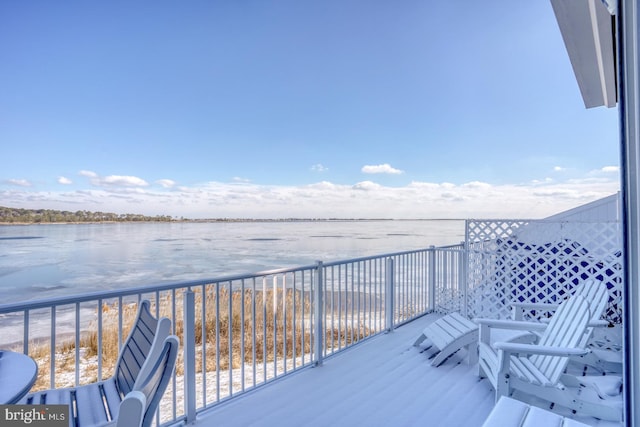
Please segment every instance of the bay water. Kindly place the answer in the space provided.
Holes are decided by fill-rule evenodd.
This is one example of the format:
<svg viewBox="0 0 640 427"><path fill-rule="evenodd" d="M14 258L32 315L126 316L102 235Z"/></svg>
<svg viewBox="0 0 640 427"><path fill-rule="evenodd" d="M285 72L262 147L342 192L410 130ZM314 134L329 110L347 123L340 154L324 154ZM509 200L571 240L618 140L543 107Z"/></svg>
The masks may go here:
<svg viewBox="0 0 640 427"><path fill-rule="evenodd" d="M387 253L460 243L464 238L464 220L356 220L352 221L305 221L128 223L13 225L0 226L0 304L97 291L222 277L232 275L253 273L278 268L310 265L318 261L328 262Z"/></svg>

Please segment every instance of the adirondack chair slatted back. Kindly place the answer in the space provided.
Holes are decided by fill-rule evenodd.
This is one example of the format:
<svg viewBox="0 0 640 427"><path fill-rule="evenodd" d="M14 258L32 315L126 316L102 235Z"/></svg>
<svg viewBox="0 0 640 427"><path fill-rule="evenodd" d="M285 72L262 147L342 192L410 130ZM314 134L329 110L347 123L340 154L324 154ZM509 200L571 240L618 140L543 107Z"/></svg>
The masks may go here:
<svg viewBox="0 0 640 427"><path fill-rule="evenodd" d="M576 293L582 295L589 304L590 308L591 318L590 320L595 321L600 319L604 311L609 299L608 290L606 286L602 281L597 281L592 279L587 281L580 287L576 291Z"/></svg>
<svg viewBox="0 0 640 427"><path fill-rule="evenodd" d="M149 427L153 420L155 412L162 397L175 368L179 344L178 338L173 335L166 338L163 343L160 353L154 364L149 369L149 375L145 378L139 378L133 389L143 393L146 398L146 408L143 419L142 427Z"/></svg>
<svg viewBox="0 0 640 427"><path fill-rule="evenodd" d="M115 370L115 378L116 386L122 398L131 391L139 375L145 361L150 356L152 352L157 352L165 338L169 334L170 322L167 318L156 319L149 311L150 303L146 299L140 302L135 323L129 335L125 341L119 355ZM156 345L156 349L152 348L155 340Z"/></svg>
<svg viewBox="0 0 640 427"><path fill-rule="evenodd" d="M581 293L589 304L590 312L591 316L589 320L594 322L600 320L609 300L609 294L607 286L601 281L592 280L592 283L586 284L582 287L582 291ZM593 334L593 327L588 327L586 330L581 342L581 347L586 347L590 340Z"/></svg>
<svg viewBox="0 0 640 427"><path fill-rule="evenodd" d="M576 294L582 295L589 304L589 309L591 312L591 320L596 320L600 319L609 299L609 293L606 285L599 280L589 279L576 289Z"/></svg>
<svg viewBox="0 0 640 427"><path fill-rule="evenodd" d="M562 303L552 318L540 340L538 345L545 346L571 348L579 348L590 316L589 305L582 295L574 295ZM568 357L544 355L535 355L530 357L531 362L553 383L557 383L569 360Z"/></svg>

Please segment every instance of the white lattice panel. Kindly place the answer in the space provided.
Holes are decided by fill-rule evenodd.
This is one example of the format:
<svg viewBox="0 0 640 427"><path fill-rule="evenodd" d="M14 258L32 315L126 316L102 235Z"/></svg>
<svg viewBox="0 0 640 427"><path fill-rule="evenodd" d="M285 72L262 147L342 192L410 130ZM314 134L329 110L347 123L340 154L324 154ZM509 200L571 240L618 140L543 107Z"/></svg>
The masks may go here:
<svg viewBox="0 0 640 427"><path fill-rule="evenodd" d="M560 302L570 294L575 286L589 278L603 281L609 289L610 297L605 317L613 323L621 323L621 286L622 282L621 233L620 224L616 222L601 223L494 220L469 220L466 235L468 244L467 305L468 315L480 317L506 317L510 316L509 305L512 301L531 302Z"/></svg>

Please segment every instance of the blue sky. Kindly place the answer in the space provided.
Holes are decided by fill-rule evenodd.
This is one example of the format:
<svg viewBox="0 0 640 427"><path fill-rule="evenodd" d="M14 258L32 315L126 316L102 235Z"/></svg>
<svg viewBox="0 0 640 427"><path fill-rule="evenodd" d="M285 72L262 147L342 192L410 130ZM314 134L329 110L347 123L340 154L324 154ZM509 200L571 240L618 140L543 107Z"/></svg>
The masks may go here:
<svg viewBox="0 0 640 427"><path fill-rule="evenodd" d="M616 192L620 186L617 109L585 109L549 1L384 1L380 0L131 2L11 1L0 2L0 141L1 145L0 206L160 214L189 217L386 217L393 218L542 217Z"/></svg>

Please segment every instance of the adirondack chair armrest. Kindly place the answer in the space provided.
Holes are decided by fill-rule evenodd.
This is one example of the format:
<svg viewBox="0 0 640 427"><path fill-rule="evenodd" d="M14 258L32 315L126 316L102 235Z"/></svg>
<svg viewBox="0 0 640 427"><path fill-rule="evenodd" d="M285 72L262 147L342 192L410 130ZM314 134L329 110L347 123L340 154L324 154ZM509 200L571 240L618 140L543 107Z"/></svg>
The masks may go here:
<svg viewBox="0 0 640 427"><path fill-rule="evenodd" d="M482 327L501 329L515 330L536 331L544 331L548 325L539 322L517 321L513 320L491 319L481 319L474 319L474 322L478 323Z"/></svg>
<svg viewBox="0 0 640 427"><path fill-rule="evenodd" d="M557 310L560 304L554 303L542 303L522 302L515 302L511 303L511 307L519 307L524 309L547 310Z"/></svg>
<svg viewBox="0 0 640 427"><path fill-rule="evenodd" d="M146 407L146 396L140 391L135 390L128 393L123 400L120 405L119 413L117 423L115 427L139 427L142 425L144 414Z"/></svg>
<svg viewBox="0 0 640 427"><path fill-rule="evenodd" d="M479 342L489 345L490 343L491 328L523 331L529 332L540 331L544 331L547 325L536 322L515 321L511 320L491 319L484 319L481 318L473 320L479 325Z"/></svg>
<svg viewBox="0 0 640 427"><path fill-rule="evenodd" d="M602 319L598 320L594 320L589 322L587 326L590 327L608 327L610 324L610 322L606 320Z"/></svg>
<svg viewBox="0 0 640 427"><path fill-rule="evenodd" d="M542 355L563 356L567 357L572 356L581 356L589 353L589 349L577 348L572 348L548 346L543 346L531 344L527 344L507 342L497 342L493 344L496 349L505 353L514 354L535 354Z"/></svg>

